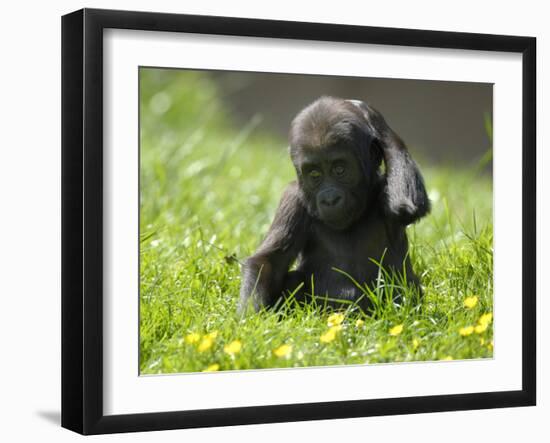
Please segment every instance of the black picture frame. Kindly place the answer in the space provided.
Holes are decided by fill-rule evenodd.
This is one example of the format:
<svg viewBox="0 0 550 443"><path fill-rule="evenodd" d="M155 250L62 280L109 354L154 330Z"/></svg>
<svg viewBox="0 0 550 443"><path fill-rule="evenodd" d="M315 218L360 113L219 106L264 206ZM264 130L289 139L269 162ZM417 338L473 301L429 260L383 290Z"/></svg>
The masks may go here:
<svg viewBox="0 0 550 443"><path fill-rule="evenodd" d="M536 117L536 38L526 37L387 28L159 13L83 9L64 16L62 20L62 426L83 434L93 434L340 418L536 405ZM103 196L103 31L109 28L308 40L509 52L522 54L523 84L522 117L522 222L522 390L493 392L299 404L289 404L122 415L103 415L103 297Z"/></svg>

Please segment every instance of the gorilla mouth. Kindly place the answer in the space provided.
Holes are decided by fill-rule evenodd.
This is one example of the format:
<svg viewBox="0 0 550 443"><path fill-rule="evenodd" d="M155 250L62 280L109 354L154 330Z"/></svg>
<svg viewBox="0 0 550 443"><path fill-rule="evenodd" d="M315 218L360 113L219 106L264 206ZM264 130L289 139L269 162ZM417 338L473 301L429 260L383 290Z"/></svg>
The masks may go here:
<svg viewBox="0 0 550 443"><path fill-rule="evenodd" d="M351 211L340 211L334 212L324 211L320 211L319 216L320 220L328 226L334 229L339 230L343 230L347 228L351 225L354 220L353 214L349 213Z"/></svg>
<svg viewBox="0 0 550 443"><path fill-rule="evenodd" d="M332 229L340 231L342 231L350 227L351 223L348 221L343 221L333 222L325 220L324 221L325 224Z"/></svg>
<svg viewBox="0 0 550 443"><path fill-rule="evenodd" d="M363 201L352 194L347 200L346 204L342 207L334 210L328 210L325 208L317 208L317 216L319 220L331 228L339 231L344 230L352 226L362 215L364 213L367 206L366 201Z"/></svg>

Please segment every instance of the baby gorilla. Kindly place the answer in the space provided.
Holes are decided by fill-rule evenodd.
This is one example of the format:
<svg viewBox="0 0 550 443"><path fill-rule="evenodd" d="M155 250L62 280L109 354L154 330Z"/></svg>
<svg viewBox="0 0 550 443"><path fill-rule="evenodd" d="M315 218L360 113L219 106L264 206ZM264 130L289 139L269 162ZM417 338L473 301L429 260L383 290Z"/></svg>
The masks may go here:
<svg viewBox="0 0 550 443"><path fill-rule="evenodd" d="M380 263L386 271L405 277L408 283L419 288L419 278L413 272L408 254L408 242L405 227L430 212L430 204L419 169L402 141L387 124L381 114L364 102L330 97L322 97L301 111L292 122L290 132L290 154L297 173L297 181L289 184L282 197L273 222L264 240L254 255L247 259L243 267L239 306L239 311L244 312L250 304L257 310L275 305L291 293L299 301L305 301L312 297L355 302L365 311L369 308L368 299L353 281L374 286L379 275ZM290 266L296 261L296 270L289 271ZM385 164L385 171L381 171L382 160Z"/></svg>

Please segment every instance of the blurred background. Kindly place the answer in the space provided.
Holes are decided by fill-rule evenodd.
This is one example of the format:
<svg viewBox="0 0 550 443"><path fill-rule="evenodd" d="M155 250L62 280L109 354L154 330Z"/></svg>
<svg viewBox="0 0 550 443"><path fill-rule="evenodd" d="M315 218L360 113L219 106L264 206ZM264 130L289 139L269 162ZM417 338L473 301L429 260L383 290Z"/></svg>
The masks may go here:
<svg viewBox="0 0 550 443"><path fill-rule="evenodd" d="M234 127L242 127L252 123L262 131L280 140L281 148L286 148L286 141L290 122L299 111L321 95L329 95L366 101L382 113L390 125L403 139L416 156L433 164L471 166L480 165L484 171L491 172L490 155L492 143L491 137L492 107L492 84L482 83L328 76L212 71L200 71L200 88L210 91L217 104L217 110L223 108L224 119ZM197 71L149 69L147 73L161 82L186 82L197 75ZM157 111L163 114L169 111L174 97L163 96L162 91L153 105L157 104ZM185 89L188 85L179 85Z"/></svg>
<svg viewBox="0 0 550 443"><path fill-rule="evenodd" d="M487 125L492 119L492 84L439 81L323 76L286 74L227 72L209 72L209 76L219 85L224 105L230 110L236 124L244 124L256 115L262 118L263 127L282 138L286 137L291 120L301 109L321 95L326 95L367 101L384 115L387 121L414 151L429 161L455 163L466 165L479 161L491 146L490 131Z"/></svg>

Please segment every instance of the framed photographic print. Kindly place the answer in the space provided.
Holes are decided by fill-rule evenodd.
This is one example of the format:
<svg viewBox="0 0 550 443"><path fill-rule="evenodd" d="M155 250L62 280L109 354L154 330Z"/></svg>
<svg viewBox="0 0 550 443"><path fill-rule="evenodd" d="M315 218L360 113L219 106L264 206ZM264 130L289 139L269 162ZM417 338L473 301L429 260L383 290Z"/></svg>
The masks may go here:
<svg viewBox="0 0 550 443"><path fill-rule="evenodd" d="M84 9L62 17L62 426L77 432L91 434L535 405L536 398L535 275L536 248L535 105L535 38L234 18Z"/></svg>

